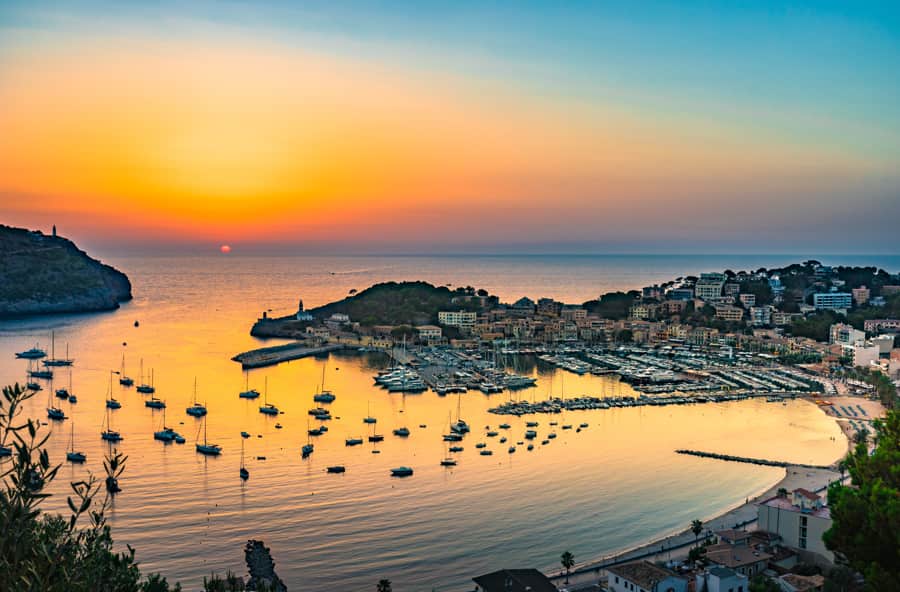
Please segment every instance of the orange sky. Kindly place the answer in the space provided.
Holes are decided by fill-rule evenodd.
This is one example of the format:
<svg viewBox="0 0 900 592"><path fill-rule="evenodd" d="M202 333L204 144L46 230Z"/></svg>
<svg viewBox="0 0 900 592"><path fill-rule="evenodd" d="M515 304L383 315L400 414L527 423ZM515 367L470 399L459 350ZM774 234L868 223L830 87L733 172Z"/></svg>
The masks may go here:
<svg viewBox="0 0 900 592"><path fill-rule="evenodd" d="M518 92L506 82L457 76L359 57L349 58L257 40L212 38L165 43L148 39L103 38L56 46L44 44L7 49L0 58L0 137L14 140L0 143L0 215L13 220L51 221L83 231L127 239L137 231L146 236L236 242L269 238L319 240L364 239L398 232L421 241L440 236L478 237L496 231L501 239L517 228L535 237L576 236L583 240L639 215L650 223L679 225L667 209L687 198L689 216L721 201L722 191L738 196L770 195L787 186L800 200L837 185L856 183L872 171L873 165L833 147L780 141L770 132L684 115L641 111L627 106Z"/></svg>

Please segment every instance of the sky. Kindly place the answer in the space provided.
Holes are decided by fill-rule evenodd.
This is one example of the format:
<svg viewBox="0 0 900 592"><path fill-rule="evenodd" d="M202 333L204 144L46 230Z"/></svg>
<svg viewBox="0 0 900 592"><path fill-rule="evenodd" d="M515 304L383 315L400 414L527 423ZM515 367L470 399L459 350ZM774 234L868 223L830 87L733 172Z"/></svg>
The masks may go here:
<svg viewBox="0 0 900 592"><path fill-rule="evenodd" d="M267 245L296 252L538 252L899 253L900 244L900 4L842 2L302 2L136 2L7 0L0 3L0 223L48 230L51 224L79 243L111 248L232 245L233 252Z"/></svg>

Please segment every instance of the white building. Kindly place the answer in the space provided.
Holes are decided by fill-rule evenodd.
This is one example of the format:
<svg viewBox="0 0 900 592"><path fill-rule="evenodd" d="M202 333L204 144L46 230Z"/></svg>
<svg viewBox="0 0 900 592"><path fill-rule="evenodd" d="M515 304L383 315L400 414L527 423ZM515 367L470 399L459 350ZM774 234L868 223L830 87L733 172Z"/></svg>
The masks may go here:
<svg viewBox="0 0 900 592"><path fill-rule="evenodd" d="M422 325L416 327L419 337L424 341L439 341L442 336L442 330L439 326L431 325Z"/></svg>
<svg viewBox="0 0 900 592"><path fill-rule="evenodd" d="M438 320L441 325L452 326L458 327L464 329L472 329L476 323L477 313L459 310L461 311L440 311L438 314Z"/></svg>
<svg viewBox="0 0 900 592"><path fill-rule="evenodd" d="M787 496L776 496L758 504L758 529L780 536L784 544L790 548L814 553L828 561L833 563L834 559L832 552L827 549L821 537L831 527L832 521L829 508L823 504L823 500L819 495L804 489L796 489Z"/></svg>
<svg viewBox="0 0 900 592"><path fill-rule="evenodd" d="M715 566L706 571L697 574L695 581L695 590L705 590L708 592L748 592L749 588L749 580L746 575L740 574L731 569L719 566Z"/></svg>
<svg viewBox="0 0 900 592"><path fill-rule="evenodd" d="M328 320L335 323L347 323L351 321L349 315L342 313L333 313Z"/></svg>
<svg viewBox="0 0 900 592"><path fill-rule="evenodd" d="M831 344L847 345L851 345L859 341L865 340L865 332L857 330L850 325L841 323L831 325L829 332Z"/></svg>
<svg viewBox="0 0 900 592"><path fill-rule="evenodd" d="M841 310L852 308L852 296L850 293L838 292L829 292L827 293L818 293L813 295L813 304L816 309Z"/></svg>
<svg viewBox="0 0 900 592"><path fill-rule="evenodd" d="M722 295L723 288L726 282L725 274L720 273L702 273L695 286L695 297L707 301L719 299Z"/></svg>
<svg viewBox="0 0 900 592"><path fill-rule="evenodd" d="M743 293L739 295L739 300L744 308L755 306L756 304L756 295L752 293Z"/></svg>
<svg viewBox="0 0 900 592"><path fill-rule="evenodd" d="M669 570L658 566L647 561L639 561L606 568L609 573L608 582L609 589L613 592L687 592L688 586L688 581Z"/></svg>
<svg viewBox="0 0 900 592"><path fill-rule="evenodd" d="M769 306L750 306L750 321L755 326L766 326L771 324L773 307Z"/></svg>
<svg viewBox="0 0 900 592"><path fill-rule="evenodd" d="M852 345L843 345L843 351L844 355L850 358L853 366L867 368L873 363L877 363L880 356L880 346L869 342L863 342L859 341Z"/></svg>
<svg viewBox="0 0 900 592"><path fill-rule="evenodd" d="M880 354L890 354L893 348L894 336L889 334L887 335L880 335L876 337L871 338L870 341L873 344L878 346Z"/></svg>

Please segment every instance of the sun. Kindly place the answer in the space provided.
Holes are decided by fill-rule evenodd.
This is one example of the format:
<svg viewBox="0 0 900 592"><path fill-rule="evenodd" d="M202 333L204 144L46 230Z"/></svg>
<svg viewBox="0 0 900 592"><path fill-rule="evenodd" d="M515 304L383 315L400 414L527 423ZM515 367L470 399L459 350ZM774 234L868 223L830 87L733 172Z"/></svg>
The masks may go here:
<svg viewBox="0 0 900 592"><path fill-rule="evenodd" d="M227 254L231 252L231 248L228 244L224 244L220 246L220 252L224 254Z"/></svg>

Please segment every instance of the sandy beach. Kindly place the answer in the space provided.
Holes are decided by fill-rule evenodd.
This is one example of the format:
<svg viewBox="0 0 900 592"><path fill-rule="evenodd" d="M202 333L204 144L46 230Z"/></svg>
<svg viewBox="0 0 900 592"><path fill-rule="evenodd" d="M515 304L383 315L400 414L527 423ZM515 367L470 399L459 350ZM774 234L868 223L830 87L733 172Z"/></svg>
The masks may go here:
<svg viewBox="0 0 900 592"><path fill-rule="evenodd" d="M605 576L604 568L634 560L664 561L685 558L696 539L688 527L684 530L614 554L577 564L570 575L568 587L564 586L565 574L560 570L547 575L558 585L571 590L590 588ZM776 495L780 488L790 491L799 487L818 492L825 491L830 483L842 478L838 470L809 468L790 465L785 468L785 476L763 492L715 517L704 521L704 534L711 534L716 531L731 528L753 530L757 517L757 504ZM832 397L828 399L831 405L817 404L827 415L834 417L847 439L847 450L849 450L856 430L850 421L869 423L873 420L884 415L884 408L879 402L857 397ZM851 407L857 410L858 416L853 416ZM709 462L728 462L714 460Z"/></svg>

